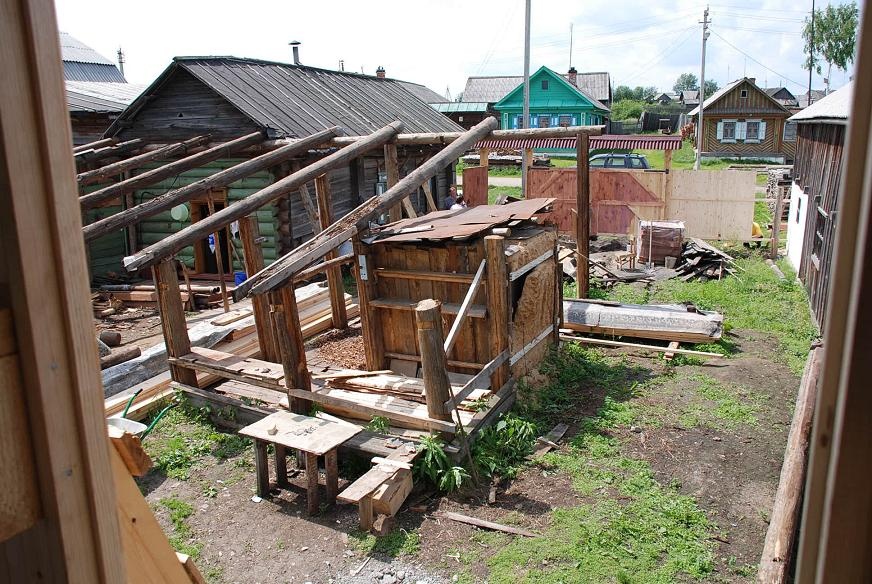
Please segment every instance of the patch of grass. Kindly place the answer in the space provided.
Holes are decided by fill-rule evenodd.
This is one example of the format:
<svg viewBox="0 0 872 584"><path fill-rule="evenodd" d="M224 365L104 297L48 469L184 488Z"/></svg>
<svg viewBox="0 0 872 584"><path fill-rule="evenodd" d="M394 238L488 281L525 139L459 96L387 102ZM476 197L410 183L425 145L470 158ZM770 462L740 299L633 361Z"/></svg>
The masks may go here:
<svg viewBox="0 0 872 584"><path fill-rule="evenodd" d="M357 550L367 555L375 553L383 554L390 557L406 556L416 554L420 548L420 537L417 531L413 530L398 529L385 536L375 536L369 533L358 530L352 531L349 535L349 540Z"/></svg>
<svg viewBox="0 0 872 584"><path fill-rule="evenodd" d="M688 377L688 381L693 384L695 393L702 401L695 402L680 415L679 422L685 427L693 427L702 425L716 429L724 427L732 429L742 425L756 425L758 421L760 398L742 386L731 384L725 384L707 375L699 374Z"/></svg>
<svg viewBox="0 0 872 584"><path fill-rule="evenodd" d="M168 412L143 445L155 464L155 468L169 477L181 480L187 480L193 467L206 456L212 456L219 459L228 459L240 454L250 447L250 441L243 437L233 434L227 434L217 431L208 419L208 410L200 410L184 405Z"/></svg>
<svg viewBox="0 0 872 584"><path fill-rule="evenodd" d="M176 551L189 555L194 558L198 557L202 550L202 544L194 541L194 535L186 520L193 514L194 510L192 505L174 495L173 496L159 500L157 504L169 511L169 517L173 527L173 533L169 538L170 543Z"/></svg>
<svg viewBox="0 0 872 584"><path fill-rule="evenodd" d="M494 204L497 198L502 195L509 195L514 197L523 199L522 191L521 187L488 186L488 204Z"/></svg>

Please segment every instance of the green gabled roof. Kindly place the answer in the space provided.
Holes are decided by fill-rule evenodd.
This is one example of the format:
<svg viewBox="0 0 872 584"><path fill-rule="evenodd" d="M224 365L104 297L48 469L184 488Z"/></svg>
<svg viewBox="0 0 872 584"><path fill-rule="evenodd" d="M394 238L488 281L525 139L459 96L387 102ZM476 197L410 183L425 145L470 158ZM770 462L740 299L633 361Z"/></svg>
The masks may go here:
<svg viewBox="0 0 872 584"><path fill-rule="evenodd" d="M561 76L546 66L542 66L530 76L531 94L534 93L533 88L534 80L538 81L544 74L552 81L569 92L574 97L569 99L563 98L549 98L544 100L539 99L534 104L531 100L531 107L570 107L577 106L579 102L584 102L596 111L603 113L610 113L609 108L584 91L571 84ZM511 102L523 101L523 82L494 105L496 110L512 107L519 107Z"/></svg>

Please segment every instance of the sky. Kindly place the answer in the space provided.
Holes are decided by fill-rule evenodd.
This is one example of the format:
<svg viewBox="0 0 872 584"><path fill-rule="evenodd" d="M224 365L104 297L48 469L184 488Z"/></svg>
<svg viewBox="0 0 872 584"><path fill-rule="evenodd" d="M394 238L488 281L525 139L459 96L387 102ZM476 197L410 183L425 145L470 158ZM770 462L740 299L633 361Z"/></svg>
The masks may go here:
<svg viewBox="0 0 872 584"><path fill-rule="evenodd" d="M291 62L290 40L300 41L300 59L303 64L338 70L343 60L345 70L372 74L382 65L389 77L419 83L455 100L471 75L523 75L524 33L524 0L347 0L297 1L153 0L143 3L101 0L55 0L59 27L114 61L119 47L125 52L125 75L131 83L148 84L177 56L227 55ZM562 73L572 64L580 71L609 71L613 85L650 86L669 92L680 73L691 72L699 77L702 15L707 3L697 0L532 0L531 31L531 73L543 65ZM710 3L711 34L707 43L706 76L721 85L743 76L754 77L761 86L785 86L797 96L808 89L808 72L803 69L802 21L810 9L811 0L728 0ZM834 90L848 81L852 73L833 70L831 86ZM813 85L816 90L824 85L822 76L814 74ZM817 0L818 8L828 0ZM846 0L829 0L835 5ZM573 40L570 55L570 27Z"/></svg>

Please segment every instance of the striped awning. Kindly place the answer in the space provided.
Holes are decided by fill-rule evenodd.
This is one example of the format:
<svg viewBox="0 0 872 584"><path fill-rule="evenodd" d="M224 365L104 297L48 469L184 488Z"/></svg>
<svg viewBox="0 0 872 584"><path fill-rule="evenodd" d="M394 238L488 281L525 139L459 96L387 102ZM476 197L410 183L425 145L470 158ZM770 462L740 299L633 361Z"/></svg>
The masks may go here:
<svg viewBox="0 0 872 584"><path fill-rule="evenodd" d="M679 150L682 146L682 138L678 136L650 135L603 135L590 137L590 149L624 149L631 150L635 149L650 150ZM576 137L566 138L489 139L483 140L476 144L476 148L522 150L530 148L537 149L576 149Z"/></svg>

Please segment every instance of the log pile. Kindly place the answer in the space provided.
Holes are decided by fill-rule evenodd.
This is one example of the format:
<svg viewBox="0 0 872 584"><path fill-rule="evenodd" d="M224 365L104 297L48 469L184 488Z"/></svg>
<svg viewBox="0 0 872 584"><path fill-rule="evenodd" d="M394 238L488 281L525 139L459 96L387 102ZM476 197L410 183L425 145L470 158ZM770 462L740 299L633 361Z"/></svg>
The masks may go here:
<svg viewBox="0 0 872 584"><path fill-rule="evenodd" d="M719 280L728 275L734 275L736 270L734 258L720 250L697 238L690 238L684 244L677 272L683 281L687 281L697 278L703 282L713 279Z"/></svg>
<svg viewBox="0 0 872 584"><path fill-rule="evenodd" d="M157 307L157 294L153 283L142 282L134 284L104 285L100 287L98 293L101 303L109 302L116 308L120 306L137 307ZM221 289L217 282L212 281L190 280L190 290L184 281L180 283L182 302L189 306L190 295L193 295L193 307L200 309L206 309L220 306L222 302ZM234 285L228 281L227 286L228 293L232 292Z"/></svg>

